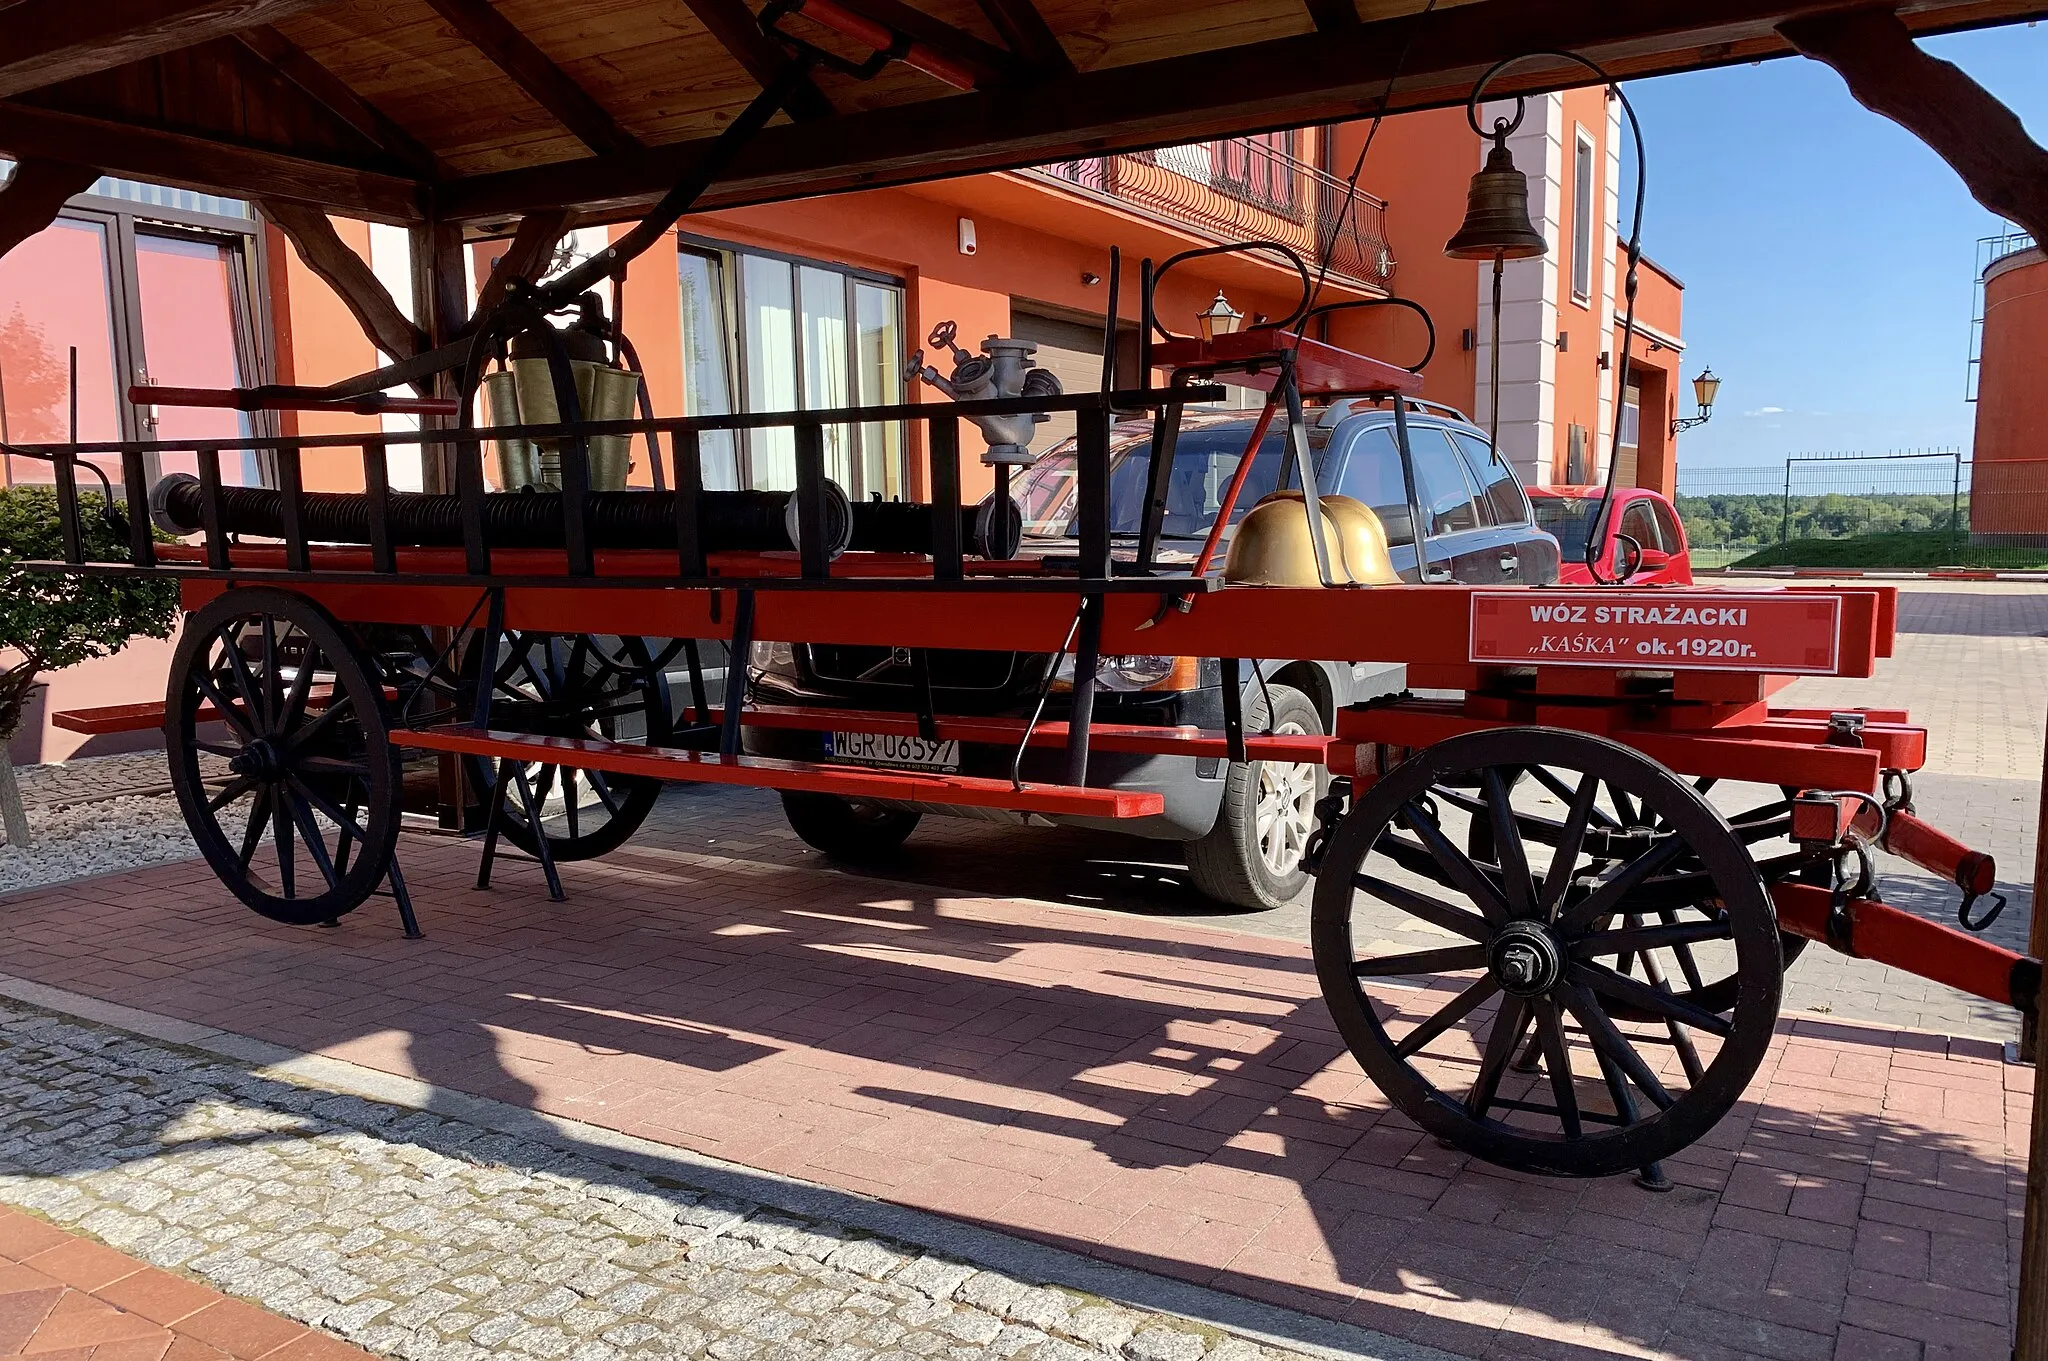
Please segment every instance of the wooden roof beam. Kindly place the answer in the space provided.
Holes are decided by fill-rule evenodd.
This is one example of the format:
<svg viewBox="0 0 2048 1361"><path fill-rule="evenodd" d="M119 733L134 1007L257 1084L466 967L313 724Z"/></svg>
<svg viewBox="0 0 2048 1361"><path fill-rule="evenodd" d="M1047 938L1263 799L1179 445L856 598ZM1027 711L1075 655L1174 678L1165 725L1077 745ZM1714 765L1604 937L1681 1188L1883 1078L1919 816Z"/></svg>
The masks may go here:
<svg viewBox="0 0 2048 1361"><path fill-rule="evenodd" d="M326 213L315 207L278 200L263 200L257 203L263 217L282 232L306 266L333 289L373 343L394 361L411 358L426 348L426 333L405 315L366 262L342 240ZM429 389L423 384L419 389L424 395Z"/></svg>
<svg viewBox="0 0 2048 1361"><path fill-rule="evenodd" d="M68 199L92 186L100 172L87 167L29 157L16 163L10 176L0 188L0 257L28 238L50 226Z"/></svg>
<svg viewBox="0 0 2048 1361"><path fill-rule="evenodd" d="M339 164L151 128L0 102L0 151L25 159L49 159L95 168L98 172L253 200L271 198L318 205L339 212L391 223L408 223L422 218L423 187L418 181L384 170Z"/></svg>
<svg viewBox="0 0 2048 1361"><path fill-rule="evenodd" d="M251 27L276 22L327 4L332 0L20 0L0 7L0 99L220 38Z"/></svg>
<svg viewBox="0 0 2048 1361"><path fill-rule="evenodd" d="M626 154L641 150L641 143L616 122L597 101L486 0L427 0L428 4L550 114L598 155Z"/></svg>
<svg viewBox="0 0 2048 1361"><path fill-rule="evenodd" d="M1887 10L1862 10L1781 24L1780 31L1800 52L1833 68L1860 104L1906 128L1947 161L1981 205L2027 229L2037 241L2048 242L2048 151L2034 141L2014 113L1958 67L1921 50L1897 15Z"/></svg>
<svg viewBox="0 0 2048 1361"><path fill-rule="evenodd" d="M1065 77L1075 73L1076 68L1058 38L1031 0L978 0L980 8L1010 50L1042 77Z"/></svg>
<svg viewBox="0 0 2048 1361"><path fill-rule="evenodd" d="M1012 53L988 43L901 0L837 0L846 9L881 23L953 62L975 76L978 87L1013 83L1028 74L1025 63Z"/></svg>
<svg viewBox="0 0 2048 1361"><path fill-rule="evenodd" d="M1358 27L1361 22L1353 0L1305 0L1305 6L1316 29L1324 33L1335 33Z"/></svg>
<svg viewBox="0 0 2048 1361"><path fill-rule="evenodd" d="M1361 117L1378 109L1400 53L1413 39L1406 64L1392 85L1391 113L1463 105L1476 78L1501 58L1560 47L1586 53L1621 79L1794 55L1777 24L1842 7L1841 0L1663 0L1620 6L1608 0L1487 0L1438 9L1418 31L1412 14L1366 23L1338 34L1311 33L1096 71L1038 85L1027 100L1008 90L979 91L844 116L802 128L768 127L699 202L700 211L1025 166L1075 154L1103 154ZM636 156L567 162L465 178L441 190L442 210L460 220L486 220L561 205L623 217L679 180L710 144L707 140L658 147ZM1906 22L1962 29L2048 16L2048 0L1982 0L1955 18L1909 11ZM1572 63L1532 61L1509 70L1495 85L1497 98L1579 86L1592 78Z"/></svg>
<svg viewBox="0 0 2048 1361"><path fill-rule="evenodd" d="M464 332L473 329L477 321L493 312L504 299L511 283L515 279L536 282L550 260L557 245L569 228L570 214L561 210L545 210L524 216L504 253L495 260L490 276L479 291L479 295Z"/></svg>
<svg viewBox="0 0 2048 1361"><path fill-rule="evenodd" d="M718 43L746 70L757 83L765 87L790 59L789 55L763 31L755 15L742 0L683 0L687 7ZM834 112L828 100L810 80L798 86L784 107L792 118L801 121L829 116Z"/></svg>
<svg viewBox="0 0 2048 1361"><path fill-rule="evenodd" d="M423 178L437 178L443 167L434 153L376 107L369 103L320 63L296 47L275 28L265 25L234 35L240 43L273 68L277 73L372 143Z"/></svg>

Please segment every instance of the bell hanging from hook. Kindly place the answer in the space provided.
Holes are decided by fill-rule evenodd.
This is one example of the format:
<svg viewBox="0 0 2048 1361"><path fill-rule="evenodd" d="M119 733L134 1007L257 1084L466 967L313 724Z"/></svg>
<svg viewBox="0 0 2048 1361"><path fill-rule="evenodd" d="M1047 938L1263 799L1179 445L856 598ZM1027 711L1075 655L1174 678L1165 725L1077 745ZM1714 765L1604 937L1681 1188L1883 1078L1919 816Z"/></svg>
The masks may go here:
<svg viewBox="0 0 2048 1361"><path fill-rule="evenodd" d="M1495 122L1494 144L1483 169L1474 176L1469 187L1467 215L1459 230L1446 245L1443 251L1448 258L1467 260L1523 259L1544 256L1548 244L1530 220L1527 176L1517 169L1507 145L1508 124L1502 120Z"/></svg>

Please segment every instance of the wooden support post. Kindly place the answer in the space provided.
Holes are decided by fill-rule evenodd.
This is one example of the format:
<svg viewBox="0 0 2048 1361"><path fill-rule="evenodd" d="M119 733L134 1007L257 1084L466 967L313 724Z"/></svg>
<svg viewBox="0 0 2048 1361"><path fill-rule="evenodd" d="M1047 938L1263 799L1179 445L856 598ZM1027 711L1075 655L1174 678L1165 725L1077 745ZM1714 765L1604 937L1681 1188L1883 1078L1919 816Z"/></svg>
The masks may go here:
<svg viewBox="0 0 2048 1361"><path fill-rule="evenodd" d="M2038 1058L2038 1015L2029 1014L2024 1025L2022 1058L2034 1065L2035 1076L2024 1205L2017 1337L2013 1361L2048 1361L2048 1095L2039 1079L2041 1068ZM2028 954L2039 959L2048 948L2048 750L2044 750L2041 808L2039 814Z"/></svg>
<svg viewBox="0 0 2048 1361"><path fill-rule="evenodd" d="M431 347L453 340L467 323L470 310L461 229L448 223L431 221L411 229L414 311ZM463 762L443 753L437 768L438 821L444 829L464 829L465 812L469 806ZM458 450L452 445L420 447L422 486L426 492L451 493L458 488ZM460 375L445 371L432 377L432 396L457 397ZM454 418L422 417L422 429L448 428L456 424ZM485 657L494 659L499 633L495 626L487 630ZM430 642L439 650L451 641L445 630L430 632ZM501 605L493 596L493 623L500 623ZM486 695L490 687L485 683L479 690Z"/></svg>
<svg viewBox="0 0 2048 1361"><path fill-rule="evenodd" d="M569 214L561 210L545 210L527 214L522 218L515 234L502 255L496 258L489 277L480 289L473 311L463 329L465 333L472 330L502 302L512 281L517 278L533 284L544 273L556 247L569 227Z"/></svg>
<svg viewBox="0 0 2048 1361"><path fill-rule="evenodd" d="M50 225L69 198L84 191L100 176L97 170L52 160L26 159L19 161L0 192L0 256Z"/></svg>
<svg viewBox="0 0 2048 1361"><path fill-rule="evenodd" d="M1956 171L1974 197L1986 208L2022 226L2040 240L2048 241L2048 151L2032 140L2018 116L1959 68L1920 49L1899 17L1888 8L1832 13L1781 24L1778 33L1805 55L1828 65L1842 77L1857 102L1913 132Z"/></svg>
<svg viewBox="0 0 2048 1361"><path fill-rule="evenodd" d="M426 348L426 331L407 318L366 261L343 241L326 213L307 205L274 200L259 201L261 214L284 234L307 267L334 290L372 343L393 362L410 359ZM415 385L425 395L432 386L423 381Z"/></svg>

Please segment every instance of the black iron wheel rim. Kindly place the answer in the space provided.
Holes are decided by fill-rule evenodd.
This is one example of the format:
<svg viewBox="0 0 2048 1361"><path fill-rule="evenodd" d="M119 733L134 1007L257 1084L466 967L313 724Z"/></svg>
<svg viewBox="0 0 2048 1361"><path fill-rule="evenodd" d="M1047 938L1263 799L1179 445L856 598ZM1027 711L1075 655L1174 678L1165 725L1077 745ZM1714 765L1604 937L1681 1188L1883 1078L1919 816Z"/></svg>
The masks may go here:
<svg viewBox="0 0 2048 1361"><path fill-rule="evenodd" d="M666 682L642 638L508 632L501 642L494 672L490 725L493 729L549 736L665 745L673 733ZM663 788L660 780L531 762L523 766L527 788L541 812L541 826L551 858L562 861L596 858L624 845L651 812ZM527 855L538 855L540 840L516 788L508 791L498 823L499 834ZM471 784L488 802L497 777L497 763L474 757L467 762ZM465 696L473 696L481 654L473 646L464 660Z"/></svg>
<svg viewBox="0 0 2048 1361"><path fill-rule="evenodd" d="M390 742L381 689L350 638L323 608L305 597L265 587L228 591L188 617L171 667L166 726L173 788L195 844L223 884L243 903L269 919L298 926L332 921L361 905L386 879L400 825L398 756ZM224 786L209 787L200 763L203 753L227 760L230 776ZM218 721L222 737L201 737L199 728ZM220 714L219 720L201 717L207 705Z"/></svg>
<svg viewBox="0 0 2048 1361"><path fill-rule="evenodd" d="M1431 1133L1485 1160L1528 1172L1599 1177L1642 1168L1696 1141L1732 1108L1761 1064L1774 1030L1782 984L1775 917L1753 861L1724 818L1693 787L1640 754L1605 739L1559 729L1521 728L1466 734L1417 753L1362 795L1339 829L1318 879L1311 935L1322 991L1348 1047L1395 1106ZM1488 776L1516 766L1570 772L1573 793L1596 805L1606 787L1657 811L1670 831L1636 857L1608 862L1606 883L1616 891L1594 902L1583 873L1597 858L1579 849L1571 873L1552 883L1551 865L1537 866L1513 818L1493 824L1501 838L1516 830L1509 869L1471 861L1430 817L1432 791L1467 774L1484 790ZM1682 860L1710 879L1713 894L1679 921L1700 940L1724 940L1735 956L1732 997L1723 1012L1708 1012L1682 998L1683 982L1617 981L1616 964L1658 956L1665 944L1625 957L1592 936L1632 931L1634 943L1676 939L1660 916L1631 912L1633 893ZM1541 925L1566 960L1558 982L1517 998L1492 971L1494 939L1515 922ZM1359 952L1354 942L1355 901L1360 892L1388 904L1431 924L1446 940L1441 950ZM1405 977L1432 979L1421 1019L1392 1032L1365 983ZM1382 877L1395 850L1410 867L1424 858L1440 872L1436 888L1423 893ZM1643 1034L1644 1024L1613 1012L1619 1002L1654 1015L1672 1031L1669 1059ZM1541 1051L1540 1074L1508 1072L1529 1045ZM1474 1055L1462 1068L1443 1054L1467 1043Z"/></svg>

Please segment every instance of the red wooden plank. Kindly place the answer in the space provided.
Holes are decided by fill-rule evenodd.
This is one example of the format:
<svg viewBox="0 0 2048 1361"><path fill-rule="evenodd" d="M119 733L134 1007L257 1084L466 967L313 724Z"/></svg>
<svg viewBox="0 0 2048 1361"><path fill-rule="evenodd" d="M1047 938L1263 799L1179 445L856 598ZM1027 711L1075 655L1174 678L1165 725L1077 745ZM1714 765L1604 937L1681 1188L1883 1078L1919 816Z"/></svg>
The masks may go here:
<svg viewBox="0 0 2048 1361"><path fill-rule="evenodd" d="M807 731L844 731L904 736L920 734L916 715L894 712L784 706L754 705L743 710L743 727ZM1089 728L1092 750L1197 757L1228 757L1228 743L1225 734L1188 725L1169 727L1093 722ZM939 739L1013 747L1024 737L1026 722L1017 718L940 716L935 720ZM1244 741L1251 759L1321 764L1333 738L1313 735L1269 736L1247 733ZM1065 747L1069 729L1064 721L1043 721L1032 729L1031 746ZM721 722L723 709L710 708L699 721L688 708L678 716L685 721Z"/></svg>
<svg viewBox="0 0 2048 1361"><path fill-rule="evenodd" d="M1400 393L1414 396L1423 390L1423 377L1406 369L1273 326L1247 328L1206 342L1194 337L1162 343L1154 347L1152 361L1160 368L1225 369L1264 360L1261 370L1242 374L1239 384L1269 391L1277 378L1277 356L1286 349L1294 349L1300 386L1305 395L1332 393Z"/></svg>
<svg viewBox="0 0 2048 1361"><path fill-rule="evenodd" d="M2028 976L2038 980L2038 967L2015 974L2025 957L1980 938L1877 901L1851 898L1846 904L1854 953L2004 1005L2031 1004L2034 999L2015 997L2015 981ZM1780 928L1808 939L1827 942L1831 892L1823 887L1782 882L1770 887Z"/></svg>
<svg viewBox="0 0 2048 1361"><path fill-rule="evenodd" d="M1164 797L1158 793L1039 784L1015 788L1008 781L976 777L803 762L753 756L725 756L580 739L558 738L450 726L396 731L392 736L400 745L459 754L540 762L673 781L747 786L929 804L1001 808L1019 812L1127 819L1163 813Z"/></svg>

